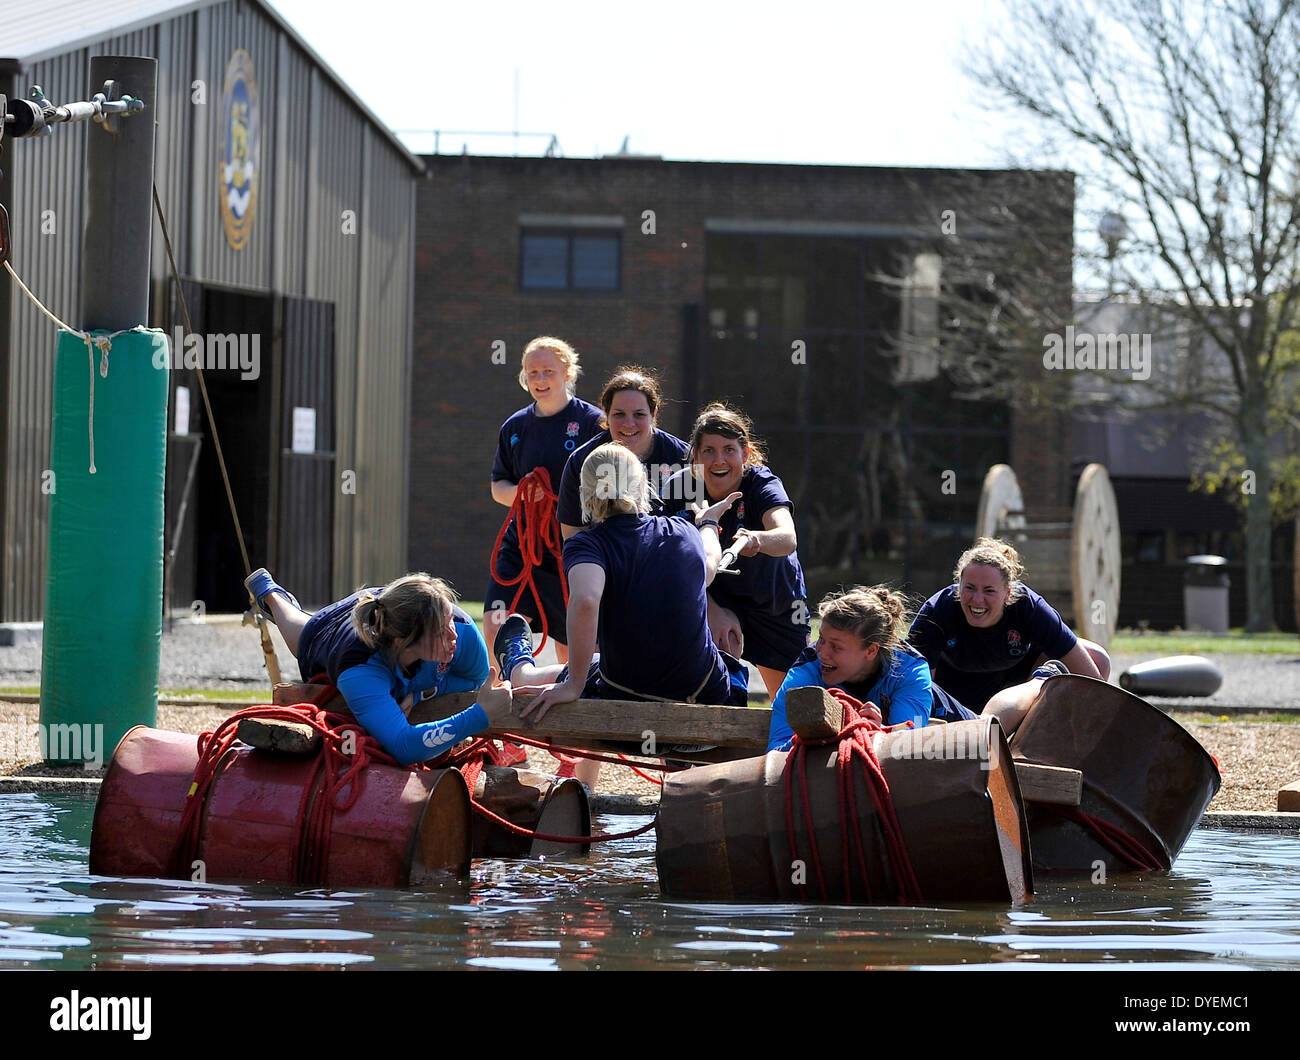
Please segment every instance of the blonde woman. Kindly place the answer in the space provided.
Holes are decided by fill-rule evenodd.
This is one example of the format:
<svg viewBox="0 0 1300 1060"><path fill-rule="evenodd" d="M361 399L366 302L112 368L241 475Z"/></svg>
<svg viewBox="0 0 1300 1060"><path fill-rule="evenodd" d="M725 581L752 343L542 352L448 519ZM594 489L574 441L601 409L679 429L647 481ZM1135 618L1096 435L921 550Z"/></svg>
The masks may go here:
<svg viewBox="0 0 1300 1060"><path fill-rule="evenodd" d="M304 682L323 672L336 685L356 719L402 765L435 758L462 740L508 718L512 696L509 687L492 689L486 646L471 618L457 606L446 582L422 573L409 574L384 587L366 588L311 615L300 608L296 599L262 568L244 582L265 614L273 620L298 662ZM439 722L411 725L406 716L417 697L478 689L478 703L459 714Z"/></svg>
<svg viewBox="0 0 1300 1060"><path fill-rule="evenodd" d="M574 396L575 383L581 371L578 353L566 341L552 336L540 336L530 341L523 351L518 382L534 401L509 417L501 427L490 483L493 500L509 509L514 507L521 479L538 468L546 468L553 493L558 491L567 458L601 431L602 410ZM539 557L525 556L521 548L517 520L511 515L495 555L484 600L484 634L490 642L511 609L524 615L539 630L544 615L549 637L555 641L559 662L567 661L565 605L557 555L545 550ZM532 559L538 559L531 572L537 596L526 588L519 593L519 579ZM557 543L561 540L558 521L552 514L549 528L531 528Z"/></svg>
<svg viewBox="0 0 1300 1060"><path fill-rule="evenodd" d="M543 716L552 705L586 698L641 699L741 705L745 704L745 669L718 651L708 630L706 593L722 553L718 541L718 518L740 495L734 492L701 513L694 527L684 520L649 515L649 490L644 468L636 453L621 444L611 443L596 448L582 464L580 483L581 510L591 527L565 541L564 561L571 591L567 618L571 661L567 667L536 667L526 626L513 615L504 625L494 647L500 670L519 688L540 689L541 693L522 713Z"/></svg>

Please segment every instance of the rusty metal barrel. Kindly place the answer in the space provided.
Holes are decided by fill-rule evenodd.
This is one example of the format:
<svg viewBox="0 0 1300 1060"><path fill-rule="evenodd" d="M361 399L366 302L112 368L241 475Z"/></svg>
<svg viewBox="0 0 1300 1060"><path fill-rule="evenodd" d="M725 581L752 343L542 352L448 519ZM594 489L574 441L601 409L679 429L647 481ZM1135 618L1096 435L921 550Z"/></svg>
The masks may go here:
<svg viewBox="0 0 1300 1060"><path fill-rule="evenodd" d="M89 870L97 875L169 877L178 873L215 882L269 882L399 888L420 886L441 874L468 875L470 863L470 805L464 779L454 770L413 771L374 763L364 769L360 794L347 810L333 812L327 851L314 846L305 824L315 800L325 797L319 783L312 783L314 758L260 752L238 744L219 761L203 807L194 865L175 867L173 861L186 799L198 761L196 736L138 726L122 737L107 771L94 812Z"/></svg>
<svg viewBox="0 0 1300 1060"><path fill-rule="evenodd" d="M992 718L877 735L873 741L923 901L1022 901L1033 891L1029 841L1017 779L1001 729ZM793 844L787 830L785 793L782 776L789 754L771 751L763 757L693 769L666 778L658 817L658 866L661 889L667 897L709 900L821 900L799 795ZM829 901L865 900L861 888L845 895L839 786L835 744L810 749L807 764L808 798ZM894 902L895 888L873 801L855 772L857 822L849 822L863 836L872 902Z"/></svg>
<svg viewBox="0 0 1300 1060"><path fill-rule="evenodd" d="M1029 761L1077 769L1084 775L1079 810L1136 840L1165 869L1169 868L1220 786L1221 776L1211 756L1182 726L1140 698L1100 680L1076 675L1064 675L1045 680L1030 710L1010 741L1012 755ZM1115 872L1131 866L1101 840L1096 829L1048 806L1030 803L1028 816L1035 868L1051 871L1094 871L1099 861Z"/></svg>
<svg viewBox="0 0 1300 1060"><path fill-rule="evenodd" d="M516 825L544 834L570 837L589 836L591 823L589 800L581 782L573 778L561 779L551 775L510 767L485 766L476 780L473 793L475 800L487 809ZM553 857L564 854L587 854L591 845L562 843L517 834L476 813L473 818L472 849L474 857L510 858L517 857Z"/></svg>

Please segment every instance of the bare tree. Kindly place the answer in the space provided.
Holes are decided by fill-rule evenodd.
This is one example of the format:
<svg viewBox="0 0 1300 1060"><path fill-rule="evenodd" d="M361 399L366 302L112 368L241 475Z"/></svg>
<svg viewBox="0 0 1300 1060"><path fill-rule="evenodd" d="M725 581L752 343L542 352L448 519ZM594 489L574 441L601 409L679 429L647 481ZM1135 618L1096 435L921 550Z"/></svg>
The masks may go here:
<svg viewBox="0 0 1300 1060"><path fill-rule="evenodd" d="M1081 174L1084 210L1119 209L1132 233L1114 280L1141 300L1187 320L1223 360L1222 371L1205 372L1207 384L1183 402L1215 413L1231 425L1243 458L1249 631L1274 628L1270 567L1273 479L1268 447L1296 360L1287 341L1300 307L1300 126L1300 8L1288 0L1097 0L1084 5L1047 0L1008 0L1005 30L967 64L1000 102L1019 109L1067 150L1057 156Z"/></svg>

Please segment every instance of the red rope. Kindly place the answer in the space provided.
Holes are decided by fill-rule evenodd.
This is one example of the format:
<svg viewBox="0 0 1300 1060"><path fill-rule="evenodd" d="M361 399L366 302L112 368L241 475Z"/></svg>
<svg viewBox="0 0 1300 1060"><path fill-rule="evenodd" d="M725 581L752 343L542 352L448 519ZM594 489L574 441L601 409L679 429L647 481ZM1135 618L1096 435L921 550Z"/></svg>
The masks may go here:
<svg viewBox="0 0 1300 1060"><path fill-rule="evenodd" d="M512 742L548 751L558 758L571 757L575 760L582 759L617 765L621 765L636 769L624 754L609 754L555 744L551 742L523 736L516 733L505 734L504 738ZM677 772L691 767L684 765L670 765L661 759L659 764L643 762L637 764L642 768L665 772Z"/></svg>
<svg viewBox="0 0 1300 1060"><path fill-rule="evenodd" d="M829 900L807 784L807 754L809 747L838 742L836 761L838 778L843 900L852 900L854 884L852 867L855 863L865 900L872 901L866 846L863 840L855 784L861 778L874 804L876 821L884 842L888 866L892 871L896 900L915 904L924 901L902 836L887 782L871 743L871 734L885 729L880 723L863 716L864 704L836 687L828 691L844 706L845 726L831 741L805 741L796 734L783 773L786 826L792 853L799 860L798 840L795 825L795 788L803 802L803 820L821 900ZM807 886L800 883L801 896L807 898Z"/></svg>
<svg viewBox="0 0 1300 1060"><path fill-rule="evenodd" d="M1166 867L1142 842L1113 823L1087 813L1076 807L1051 804L1036 804L1079 825L1091 833L1098 843L1139 870L1154 872L1164 871Z"/></svg>
<svg viewBox="0 0 1300 1060"><path fill-rule="evenodd" d="M518 484L515 499L498 532L491 554L490 568L493 578L504 587L519 586L509 606L509 611L514 612L525 589L530 590L542 623L542 637L535 651L540 652L546 644L549 632L545 609L535 582L534 571L549 553L557 560L563 598L567 608L568 588L562 560L562 537L556 513L558 497L551 485L549 471L540 465L522 477ZM516 526L523 569L512 579L504 579L497 572L498 555L505 535L512 521Z"/></svg>
<svg viewBox="0 0 1300 1060"><path fill-rule="evenodd" d="M306 724L322 736L323 747L304 786L295 822L295 840L300 883L321 883L328 860L333 812L345 812L357 801L363 789L363 769L372 762L393 765L397 764L351 716L325 711L313 702L293 705L257 705L245 708L224 719L215 730L198 736L199 757L181 819L173 866L177 875L187 876L198 848L202 814L213 783L235 744L238 725L245 717ZM317 702L328 701L336 692L331 686L317 695ZM343 746L351 734L351 753L344 753Z"/></svg>

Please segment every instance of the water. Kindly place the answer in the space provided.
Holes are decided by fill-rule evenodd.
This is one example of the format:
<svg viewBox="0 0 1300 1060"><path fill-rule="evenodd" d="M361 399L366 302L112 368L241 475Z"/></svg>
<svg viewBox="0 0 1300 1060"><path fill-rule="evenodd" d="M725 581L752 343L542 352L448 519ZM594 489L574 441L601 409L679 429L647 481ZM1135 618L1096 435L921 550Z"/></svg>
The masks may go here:
<svg viewBox="0 0 1300 1060"><path fill-rule="evenodd" d="M1198 829L1168 876L1111 878L1105 885L1042 878L1035 899L1022 907L913 908L677 903L658 896L651 834L610 844L583 861L476 861L471 879L426 892L313 890L94 877L87 870L93 797L0 794L0 968L92 969L371 968L637 969L966 968L1125 966L1149 969L1300 969L1300 838ZM624 831L647 818L606 817L599 822L609 831Z"/></svg>

